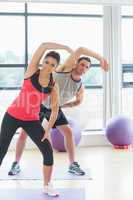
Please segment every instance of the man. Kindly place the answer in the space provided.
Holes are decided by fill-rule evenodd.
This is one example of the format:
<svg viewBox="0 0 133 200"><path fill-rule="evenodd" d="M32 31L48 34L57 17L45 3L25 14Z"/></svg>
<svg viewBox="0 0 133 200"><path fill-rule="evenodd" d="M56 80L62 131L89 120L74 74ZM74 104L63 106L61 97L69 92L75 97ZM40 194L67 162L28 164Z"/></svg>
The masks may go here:
<svg viewBox="0 0 133 200"><path fill-rule="evenodd" d="M80 167L80 166L77 161L76 163L75 156L75 145L74 143L72 130L69 125L68 122L67 118L64 114L62 110L62 108L64 108L78 106L82 101L83 100L84 88L82 84L81 78L89 69L91 65L91 61L89 57L93 57L101 62L100 63L100 64L103 70L107 71L108 69L108 63L103 57L96 53L86 48L82 47L80 47L70 55L63 65L57 67L56 72L52 73L55 80L59 87L59 104L60 108L59 110L57 119L54 125L64 136L65 138L65 146L68 153L69 159L69 165L68 172L78 175L84 175L85 173ZM22 153L24 149L27 136L27 135L22 129L22 131L18 139L16 147L16 153L15 162L13 162L11 169L9 172L9 175L15 175L20 172L20 168L19 163ZM48 121L49 120L51 111L50 104L50 98L48 98L47 102L45 102L41 105L40 114L40 121L42 122L45 117ZM75 100L70 100L74 98L75 96Z"/></svg>

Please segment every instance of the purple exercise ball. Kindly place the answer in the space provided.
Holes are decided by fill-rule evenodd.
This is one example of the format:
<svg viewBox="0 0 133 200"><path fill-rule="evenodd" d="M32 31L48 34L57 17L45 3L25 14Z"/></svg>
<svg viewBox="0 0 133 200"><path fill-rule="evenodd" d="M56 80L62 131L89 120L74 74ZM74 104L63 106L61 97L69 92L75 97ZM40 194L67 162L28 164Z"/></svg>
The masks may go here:
<svg viewBox="0 0 133 200"><path fill-rule="evenodd" d="M55 128L53 128L51 132L51 139L53 148L57 150L57 151L64 152L66 151L64 143L64 138L63 134L61 134L59 130ZM81 130L77 123L72 119L68 119L69 124L72 130L73 135L74 137L75 145L77 146L79 143L81 139Z"/></svg>
<svg viewBox="0 0 133 200"><path fill-rule="evenodd" d="M106 134L107 138L112 145L120 146L129 145L133 144L133 120L126 117L120 116L118 117L114 117L116 118L111 119L107 126L106 130Z"/></svg>

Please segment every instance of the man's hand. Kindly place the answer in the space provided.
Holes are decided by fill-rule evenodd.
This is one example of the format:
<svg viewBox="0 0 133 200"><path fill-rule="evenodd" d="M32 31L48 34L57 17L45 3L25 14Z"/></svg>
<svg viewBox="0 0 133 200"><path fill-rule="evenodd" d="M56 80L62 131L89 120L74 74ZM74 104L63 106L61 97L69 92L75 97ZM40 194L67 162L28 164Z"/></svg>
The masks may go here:
<svg viewBox="0 0 133 200"><path fill-rule="evenodd" d="M100 61L100 66L101 64L102 69L104 69L104 71L108 71L109 67L109 65L106 59L102 58Z"/></svg>

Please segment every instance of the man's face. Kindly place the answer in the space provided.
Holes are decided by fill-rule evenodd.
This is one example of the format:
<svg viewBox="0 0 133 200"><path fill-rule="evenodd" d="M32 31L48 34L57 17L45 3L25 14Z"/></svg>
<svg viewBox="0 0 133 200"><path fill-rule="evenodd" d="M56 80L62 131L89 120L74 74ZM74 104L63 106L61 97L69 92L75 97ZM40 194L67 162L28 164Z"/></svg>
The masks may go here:
<svg viewBox="0 0 133 200"><path fill-rule="evenodd" d="M82 59L78 64L77 62L76 66L75 70L77 74L82 76L83 75L89 70L91 63L84 59Z"/></svg>

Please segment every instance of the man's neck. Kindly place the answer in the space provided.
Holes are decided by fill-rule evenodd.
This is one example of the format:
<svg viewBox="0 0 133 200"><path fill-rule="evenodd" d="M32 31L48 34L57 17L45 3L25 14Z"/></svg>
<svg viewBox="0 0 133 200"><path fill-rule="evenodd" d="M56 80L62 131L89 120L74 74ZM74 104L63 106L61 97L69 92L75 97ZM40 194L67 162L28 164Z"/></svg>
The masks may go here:
<svg viewBox="0 0 133 200"><path fill-rule="evenodd" d="M77 74L73 69L71 73L73 79L76 81L79 81L81 78L81 76Z"/></svg>

